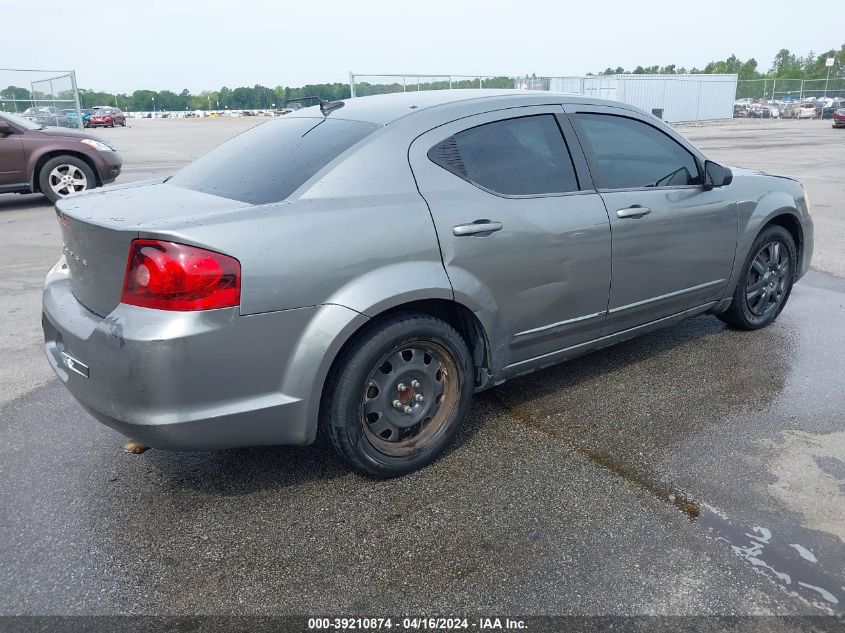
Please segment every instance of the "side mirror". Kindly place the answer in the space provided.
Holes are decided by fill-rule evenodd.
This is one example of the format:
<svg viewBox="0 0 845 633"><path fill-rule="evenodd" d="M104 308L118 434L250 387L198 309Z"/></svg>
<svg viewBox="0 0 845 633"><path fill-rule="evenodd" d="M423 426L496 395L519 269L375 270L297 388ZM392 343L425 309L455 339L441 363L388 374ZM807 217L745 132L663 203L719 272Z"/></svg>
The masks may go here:
<svg viewBox="0 0 845 633"><path fill-rule="evenodd" d="M4 120L0 119L0 138L4 137L12 133L12 129L10 125Z"/></svg>
<svg viewBox="0 0 845 633"><path fill-rule="evenodd" d="M732 173L730 169L712 161L706 159L705 164L705 169L704 186L705 190L729 185L732 181Z"/></svg>

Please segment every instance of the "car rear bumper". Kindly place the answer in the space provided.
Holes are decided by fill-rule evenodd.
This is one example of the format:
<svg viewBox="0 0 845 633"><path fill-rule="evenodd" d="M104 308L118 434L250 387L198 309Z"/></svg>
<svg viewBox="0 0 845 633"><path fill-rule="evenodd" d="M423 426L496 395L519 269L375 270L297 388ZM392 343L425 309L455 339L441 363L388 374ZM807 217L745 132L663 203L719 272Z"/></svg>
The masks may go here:
<svg viewBox="0 0 845 633"><path fill-rule="evenodd" d="M314 341L313 323L348 323L360 315L340 306L316 306L240 317L237 308L192 312L167 312L120 304L107 318L90 312L74 298L67 268L62 260L49 272L44 289L42 321L47 359L68 390L97 420L148 446L179 450L200 450L276 444L306 444L314 440L316 429L314 394L319 394L325 370L320 366L328 334Z"/></svg>

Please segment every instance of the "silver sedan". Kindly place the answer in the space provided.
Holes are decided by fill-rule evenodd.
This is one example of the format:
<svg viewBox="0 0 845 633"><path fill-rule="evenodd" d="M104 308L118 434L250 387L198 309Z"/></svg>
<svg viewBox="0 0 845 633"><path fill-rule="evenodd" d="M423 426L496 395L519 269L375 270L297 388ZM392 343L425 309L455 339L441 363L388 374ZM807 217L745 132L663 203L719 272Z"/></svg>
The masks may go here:
<svg viewBox="0 0 845 633"><path fill-rule="evenodd" d="M716 164L654 116L620 103L541 92L455 90L366 97L305 108L247 131L165 180L130 184L70 197L56 204L65 253L47 277L42 304L47 360L73 395L99 420L147 446L188 450L313 442L319 430L327 434L343 457L363 472L395 477L426 465L445 449L465 418L473 394L511 378L703 313L712 313L733 327L753 330L770 324L784 308L793 284L808 270L813 250L813 228L803 187L794 180Z"/></svg>

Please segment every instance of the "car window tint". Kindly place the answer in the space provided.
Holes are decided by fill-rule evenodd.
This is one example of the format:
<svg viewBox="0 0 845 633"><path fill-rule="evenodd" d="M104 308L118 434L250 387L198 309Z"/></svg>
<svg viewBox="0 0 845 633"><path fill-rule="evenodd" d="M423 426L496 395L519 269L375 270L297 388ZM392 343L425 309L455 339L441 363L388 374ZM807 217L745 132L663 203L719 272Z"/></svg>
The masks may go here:
<svg viewBox="0 0 845 633"><path fill-rule="evenodd" d="M580 138L592 156L591 167L593 178L599 188L613 189L625 188L696 185L701 183L698 167L693 155L673 139L646 123L625 117L613 115L580 113L576 115Z"/></svg>
<svg viewBox="0 0 845 633"><path fill-rule="evenodd" d="M378 128L376 124L336 119L292 118L272 121L257 126L233 138L187 166L168 181L172 184L223 197L254 204L264 204L285 199L325 165Z"/></svg>
<svg viewBox="0 0 845 633"><path fill-rule="evenodd" d="M465 180L496 193L507 195L535 195L578 191L578 183L571 158L558 125L553 115L538 115L503 120L471 128L458 133L431 148L428 155L432 161Z"/></svg>

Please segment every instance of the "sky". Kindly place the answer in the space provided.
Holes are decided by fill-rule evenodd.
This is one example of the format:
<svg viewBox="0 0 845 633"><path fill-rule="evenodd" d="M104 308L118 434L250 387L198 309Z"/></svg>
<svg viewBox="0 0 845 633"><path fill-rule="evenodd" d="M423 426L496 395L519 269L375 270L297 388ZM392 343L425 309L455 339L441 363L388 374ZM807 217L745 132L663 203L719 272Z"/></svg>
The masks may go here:
<svg viewBox="0 0 845 633"><path fill-rule="evenodd" d="M657 64L703 68L708 62L735 54L742 59L755 57L764 70L781 47L802 55L839 47L845 38L841 20L831 18L829 5L803 8L791 0L717 0L666 2L611 0L594 1L410 0L239 0L122 0L71 5L70 10L45 10L44 3L0 0L6 18L0 41L0 66L7 68L76 69L80 88L128 93L136 89L201 91L242 85L299 86L307 83L348 82L349 72L490 75L579 75L619 66L629 69Z"/></svg>

